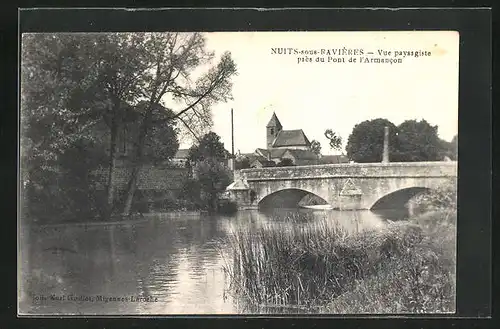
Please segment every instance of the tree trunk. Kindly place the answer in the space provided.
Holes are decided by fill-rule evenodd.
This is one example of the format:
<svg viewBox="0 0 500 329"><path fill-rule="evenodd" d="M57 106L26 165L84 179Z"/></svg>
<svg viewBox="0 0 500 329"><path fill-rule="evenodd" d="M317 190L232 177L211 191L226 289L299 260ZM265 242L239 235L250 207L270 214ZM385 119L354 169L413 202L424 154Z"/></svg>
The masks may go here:
<svg viewBox="0 0 500 329"><path fill-rule="evenodd" d="M139 171L141 167L140 163L138 163L134 165L129 182L127 191L127 195L124 207L122 214L124 216L129 216L131 212L132 205L134 196L137 188L137 179Z"/></svg>
<svg viewBox="0 0 500 329"><path fill-rule="evenodd" d="M142 166L143 156L147 134L152 122L152 117L153 107L158 105L162 96L166 93L167 88L170 84L173 71L173 66L168 74L167 82L160 91L159 86L154 90L150 99L148 108L147 108L144 119L140 128L136 152L135 162L133 160L133 167L131 176L127 188L127 194L123 212L123 216L129 216L131 209L133 200L137 187L137 177ZM157 79L160 74L160 62L158 62Z"/></svg>
<svg viewBox="0 0 500 329"><path fill-rule="evenodd" d="M116 170L116 154L117 142L118 128L119 124L117 118L118 114L119 100L114 98L112 107L113 106L111 115L110 140L110 155L108 172L107 193L107 202L106 219L109 220L113 213L115 202L115 186L116 178L115 180Z"/></svg>
<svg viewBox="0 0 500 329"><path fill-rule="evenodd" d="M131 211L134 195L136 191L137 187L137 181L139 172L142 166L145 143L148 131L150 127L152 118L152 114L153 102L151 102L147 111L144 119L140 128L135 158L133 162L132 171L127 188L126 200L122 214L124 216L129 216Z"/></svg>

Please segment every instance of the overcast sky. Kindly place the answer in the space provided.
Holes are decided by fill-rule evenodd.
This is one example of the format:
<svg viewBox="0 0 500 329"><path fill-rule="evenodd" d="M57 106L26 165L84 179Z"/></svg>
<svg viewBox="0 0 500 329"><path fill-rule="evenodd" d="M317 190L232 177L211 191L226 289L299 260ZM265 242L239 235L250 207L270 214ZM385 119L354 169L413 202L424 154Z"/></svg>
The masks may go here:
<svg viewBox="0 0 500 329"><path fill-rule="evenodd" d="M258 147L266 147L266 133L265 128L274 110L285 129L303 129L310 140L316 139L321 143L323 155L331 153L323 132L330 127L346 141L355 124L374 118L385 118L397 125L408 119L424 119L437 127L440 138L450 141L457 132L458 108L458 67L459 37L457 32L237 32L225 33L207 33L207 47L215 52L217 57L226 50L230 51L238 69L238 76L234 77L233 95L234 101L213 107L214 131L221 136L227 149L231 151L230 109L234 108L235 151L252 152ZM276 55L270 50L275 47L288 47L300 50L315 50L340 48L353 49L363 49L364 55L352 57L376 58L379 49L389 50L393 52L388 58L394 58L394 50L406 51L419 50L431 52L431 56L404 58L402 64L352 63L327 63L328 56L324 56L325 63L314 62L310 63L298 63L298 55ZM180 147L190 147L186 143ZM371 51L375 55L366 55Z"/></svg>

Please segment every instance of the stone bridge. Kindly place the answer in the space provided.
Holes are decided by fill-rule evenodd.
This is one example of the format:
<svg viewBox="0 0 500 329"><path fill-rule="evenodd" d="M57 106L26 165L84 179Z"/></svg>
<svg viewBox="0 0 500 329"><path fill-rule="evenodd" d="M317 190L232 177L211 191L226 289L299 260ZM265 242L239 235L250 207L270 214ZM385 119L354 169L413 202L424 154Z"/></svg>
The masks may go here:
<svg viewBox="0 0 500 329"><path fill-rule="evenodd" d="M447 183L456 183L457 173L457 162L442 162L373 163L335 164L306 166L277 167L254 169L246 169L235 171L235 180L227 189L233 199L237 202L240 209L256 209L262 207L296 207L305 195L312 194L320 198L323 204L328 204L335 209L387 209L405 205L413 196L426 190L433 189Z"/></svg>

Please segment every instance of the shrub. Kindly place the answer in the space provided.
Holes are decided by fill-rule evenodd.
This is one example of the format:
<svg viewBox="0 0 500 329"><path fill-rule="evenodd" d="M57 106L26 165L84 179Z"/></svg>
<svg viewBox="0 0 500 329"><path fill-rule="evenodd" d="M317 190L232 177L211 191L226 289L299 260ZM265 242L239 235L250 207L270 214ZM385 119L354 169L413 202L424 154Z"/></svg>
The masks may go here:
<svg viewBox="0 0 500 329"><path fill-rule="evenodd" d="M455 270L455 229L453 225L442 226L441 230L428 230L429 226L425 227L418 226L422 232L422 240L418 243L409 248L400 250L397 256L387 259L379 264L379 269L373 275L358 281L353 289L335 299L324 308L323 312L336 313L450 313L455 311L455 285L456 281ZM432 216L426 215L426 220L439 222L444 214L435 212ZM417 218L413 223L420 223L421 218Z"/></svg>
<svg viewBox="0 0 500 329"><path fill-rule="evenodd" d="M454 180L440 186L439 188L430 190L429 192L418 195L413 200L416 207L416 211L419 213L423 213L433 211L442 211L455 212L457 208L457 190L456 181Z"/></svg>
<svg viewBox="0 0 500 329"><path fill-rule="evenodd" d="M222 214L233 214L238 211L237 205L235 202L228 200L221 200L218 205L218 212Z"/></svg>

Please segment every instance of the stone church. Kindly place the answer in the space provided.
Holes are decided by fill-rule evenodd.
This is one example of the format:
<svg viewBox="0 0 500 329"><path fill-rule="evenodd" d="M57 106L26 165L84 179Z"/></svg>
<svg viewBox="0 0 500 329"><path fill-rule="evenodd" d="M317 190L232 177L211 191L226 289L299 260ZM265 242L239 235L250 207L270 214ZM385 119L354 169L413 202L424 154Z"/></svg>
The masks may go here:
<svg viewBox="0 0 500 329"><path fill-rule="evenodd" d="M302 129L288 130L283 129L283 127L275 112L272 116L266 127L266 148L257 148L254 153L248 154L240 154L240 158L245 156L249 161L250 167L256 168L274 166L284 159L291 159L294 165L302 165L317 164L319 156L310 150L311 143Z"/></svg>

